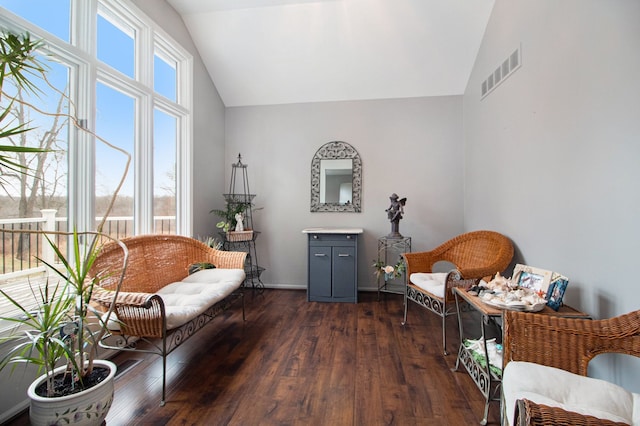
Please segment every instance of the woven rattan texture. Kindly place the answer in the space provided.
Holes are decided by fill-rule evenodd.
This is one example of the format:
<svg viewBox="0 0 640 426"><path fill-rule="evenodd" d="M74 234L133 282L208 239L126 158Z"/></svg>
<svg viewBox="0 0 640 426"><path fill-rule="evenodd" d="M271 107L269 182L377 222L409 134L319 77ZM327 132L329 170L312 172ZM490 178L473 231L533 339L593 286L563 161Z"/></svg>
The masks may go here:
<svg viewBox="0 0 640 426"><path fill-rule="evenodd" d="M596 418L591 416L586 416L576 413L566 411L560 408L537 404L531 401L526 400L519 400L516 409L515 425L520 426L541 426L545 425L550 426L622 426L627 424L625 423L615 422Z"/></svg>
<svg viewBox="0 0 640 426"><path fill-rule="evenodd" d="M505 363L512 361L526 361L558 368L580 375L586 376L589 361L600 353L620 353L640 357L640 310L609 319L598 320L574 319L528 313L505 311L503 316L504 352ZM516 408L516 425L617 425L621 424L565 411L559 408L545 406L526 400L520 400Z"/></svg>
<svg viewBox="0 0 640 426"><path fill-rule="evenodd" d="M632 355L640 357L640 310L609 319L598 320L574 319L510 311L504 312L504 361L527 361L558 368L585 376L589 361L598 354L612 352Z"/></svg>
<svg viewBox="0 0 640 426"><path fill-rule="evenodd" d="M144 235L127 238L122 240L129 250L129 260L121 292L154 293L168 284L182 280L188 275L189 264L200 262L208 262L213 264L218 268L243 269L247 253L216 250L197 240L186 237L174 235ZM92 268L93 272L104 271L110 271L101 281L101 286L107 289L114 289L118 276L116 272L120 270L122 261L122 251L114 244L108 244L102 250Z"/></svg>
<svg viewBox="0 0 640 426"><path fill-rule="evenodd" d="M243 269L247 253L216 250L195 239L174 235L145 235L127 238L121 241L128 247L129 257L126 272L116 304L115 312L119 320L122 333L131 336L162 337L165 332L163 320L164 305L161 298L153 294L163 287L171 283L180 281L188 275L189 265L200 262L210 262L218 268ZM106 311L114 296L109 290L114 290L122 267L122 250L115 244L107 244L101 251L92 268L92 273L101 275L100 286L108 291L97 288L92 299Z"/></svg>
<svg viewBox="0 0 640 426"><path fill-rule="evenodd" d="M446 242L430 251L404 254L407 261L407 275L416 272L432 272L434 264L439 261L447 261L453 263L461 273L464 279L481 278L494 275L498 272L503 272L508 266L513 256L513 246L510 240L502 234L492 231L482 230L462 234Z"/></svg>

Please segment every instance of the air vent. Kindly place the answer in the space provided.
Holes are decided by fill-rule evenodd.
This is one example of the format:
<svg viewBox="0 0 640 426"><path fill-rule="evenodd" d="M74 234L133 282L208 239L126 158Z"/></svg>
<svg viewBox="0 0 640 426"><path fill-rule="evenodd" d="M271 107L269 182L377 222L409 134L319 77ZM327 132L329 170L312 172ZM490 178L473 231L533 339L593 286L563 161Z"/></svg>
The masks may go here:
<svg viewBox="0 0 640 426"><path fill-rule="evenodd" d="M481 84L481 100L485 97L501 84L505 79L521 66L521 48L519 47L504 60L501 65L496 68Z"/></svg>

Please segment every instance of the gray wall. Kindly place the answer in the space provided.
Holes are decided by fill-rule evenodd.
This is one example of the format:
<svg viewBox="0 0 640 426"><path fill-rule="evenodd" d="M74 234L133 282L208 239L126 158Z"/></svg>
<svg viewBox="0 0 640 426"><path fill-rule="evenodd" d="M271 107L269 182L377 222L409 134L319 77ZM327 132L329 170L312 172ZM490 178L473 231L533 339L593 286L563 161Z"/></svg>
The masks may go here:
<svg viewBox="0 0 640 426"><path fill-rule="evenodd" d="M425 250L463 231L462 178L462 96L351 102L341 102L228 108L226 116L226 163L233 164L239 152L247 165L251 192L256 194L255 205L264 208L254 214L254 228L262 232L257 241L259 263L267 268L262 277L267 286L306 288L306 236L301 233L303 228L321 226L363 227L365 231L359 246L359 289L375 289L371 265L377 256L377 238L391 232L385 210L389 205L389 196L395 192L408 199L400 229L403 235L413 237L413 250ZM336 140L347 142L359 152L363 166L362 213L310 213L310 166L313 155L323 144Z"/></svg>
<svg viewBox="0 0 640 426"><path fill-rule="evenodd" d="M640 299L632 274L640 251L640 192L638 188L640 151L640 2L627 0L518 0L497 0L464 97L465 171L465 229L492 228L507 234L517 244L518 260L530 265L557 271L571 278L565 301L599 319L640 309ZM594 373L640 392L640 364L635 360L615 361L596 359ZM480 100L480 83L520 44L522 48L522 66L485 99Z"/></svg>

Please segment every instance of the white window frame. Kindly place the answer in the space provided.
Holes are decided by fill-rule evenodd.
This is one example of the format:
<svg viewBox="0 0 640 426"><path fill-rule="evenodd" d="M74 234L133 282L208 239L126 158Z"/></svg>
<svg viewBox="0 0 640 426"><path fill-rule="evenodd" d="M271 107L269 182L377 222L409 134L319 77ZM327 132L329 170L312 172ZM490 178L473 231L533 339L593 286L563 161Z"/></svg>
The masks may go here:
<svg viewBox="0 0 640 426"><path fill-rule="evenodd" d="M176 118L177 133L176 152L176 234L192 236L193 221L192 217L193 179L192 169L193 137L193 59L192 55L128 0L71 0L70 43L60 39L41 28L0 7L0 28L18 33L29 32L33 39L44 39L42 51L52 53L70 68L69 93L74 104L77 117L85 122L88 130L95 131L96 83L100 82L133 97L136 104L134 154L136 172L134 216L134 234L153 233L153 112L156 108ZM75 224L78 231L93 230L95 226L95 159L94 138L90 133L71 130L69 135L68 170L68 221ZM128 76L97 60L97 11L121 28L135 32L135 79ZM155 53L176 63L176 100L174 101L154 92L153 67Z"/></svg>

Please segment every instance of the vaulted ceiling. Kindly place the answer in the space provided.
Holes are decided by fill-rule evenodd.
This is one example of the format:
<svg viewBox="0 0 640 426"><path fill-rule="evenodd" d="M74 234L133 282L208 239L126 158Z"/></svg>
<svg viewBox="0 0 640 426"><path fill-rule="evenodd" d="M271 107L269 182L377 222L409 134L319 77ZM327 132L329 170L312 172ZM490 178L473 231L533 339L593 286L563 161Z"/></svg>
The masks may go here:
<svg viewBox="0 0 640 426"><path fill-rule="evenodd" d="M398 98L463 94L495 0L167 0L181 15L226 106L264 105L290 103Z"/></svg>

